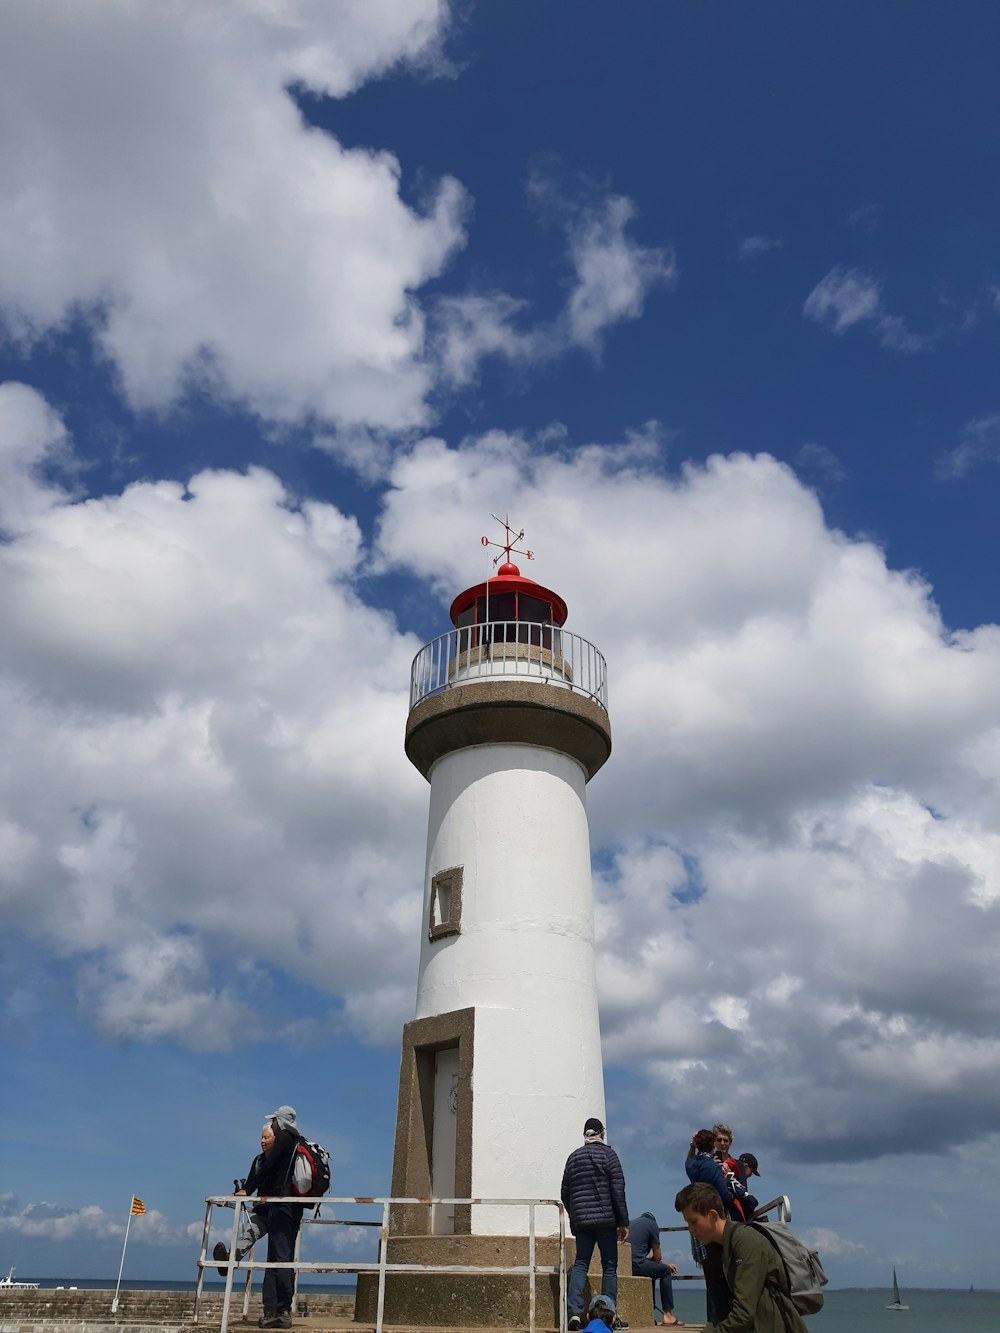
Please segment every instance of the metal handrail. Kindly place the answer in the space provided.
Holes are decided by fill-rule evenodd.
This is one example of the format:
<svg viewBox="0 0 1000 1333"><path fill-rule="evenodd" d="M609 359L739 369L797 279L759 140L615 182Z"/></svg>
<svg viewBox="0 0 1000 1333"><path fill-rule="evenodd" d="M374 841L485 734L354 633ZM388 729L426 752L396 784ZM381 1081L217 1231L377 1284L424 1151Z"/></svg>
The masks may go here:
<svg viewBox="0 0 1000 1333"><path fill-rule="evenodd" d="M758 1207L752 1215L751 1220L765 1217L771 1210L776 1208L778 1212L777 1222L787 1225L791 1223L792 1213L790 1201L787 1195L781 1195L764 1205Z"/></svg>
<svg viewBox="0 0 1000 1333"><path fill-rule="evenodd" d="M787 1195L781 1195L764 1205L759 1205L749 1220L764 1218L773 1208L778 1210L778 1222L786 1225L790 1224L792 1213L790 1201ZM659 1226L658 1230L662 1233L669 1232L686 1232L688 1228L682 1225L667 1227Z"/></svg>
<svg viewBox="0 0 1000 1333"><path fill-rule="evenodd" d="M290 1268L296 1276L301 1272L332 1273L378 1272L376 1333L383 1333L386 1273L446 1273L480 1275L527 1276L529 1280L529 1333L536 1333L536 1277L559 1275L559 1333L566 1333L566 1265L565 1261L566 1213L561 1201L549 1199L463 1198L324 1197L315 1201L299 1196L268 1197L268 1203L294 1203L307 1206L331 1204L382 1205L382 1223L346 1223L337 1219L303 1218L304 1224L380 1225L378 1262L301 1262L297 1241L294 1260L286 1262L235 1261L242 1207L246 1205L246 1195L206 1196L206 1211L199 1257L193 1323L198 1324L205 1269L214 1267L227 1269L220 1332L227 1333L234 1277L237 1266L247 1271L248 1278L244 1298L244 1315L247 1311L253 1271ZM526 1206L529 1213L528 1264L511 1266L447 1265L427 1263L396 1264L387 1262L391 1207L399 1205ZM538 1206L556 1208L558 1217L559 1264L554 1266L537 1264L535 1210ZM207 1259L212 1212L215 1206L235 1209L227 1261Z"/></svg>
<svg viewBox="0 0 1000 1333"><path fill-rule="evenodd" d="M453 629L424 645L414 658L411 670L410 710L425 698L474 681L499 677L534 680L585 695L607 711L607 667L602 653L589 641L558 626L522 621L499 621Z"/></svg>

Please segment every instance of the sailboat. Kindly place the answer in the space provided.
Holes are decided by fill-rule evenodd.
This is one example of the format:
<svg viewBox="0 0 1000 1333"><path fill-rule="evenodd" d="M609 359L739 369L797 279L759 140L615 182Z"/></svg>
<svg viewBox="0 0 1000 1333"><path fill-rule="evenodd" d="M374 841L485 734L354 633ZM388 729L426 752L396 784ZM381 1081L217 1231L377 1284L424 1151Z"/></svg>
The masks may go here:
<svg viewBox="0 0 1000 1333"><path fill-rule="evenodd" d="M891 1303L887 1304L886 1309L896 1311L908 1311L910 1307L902 1303L900 1297L900 1293L895 1267L893 1270L893 1299Z"/></svg>

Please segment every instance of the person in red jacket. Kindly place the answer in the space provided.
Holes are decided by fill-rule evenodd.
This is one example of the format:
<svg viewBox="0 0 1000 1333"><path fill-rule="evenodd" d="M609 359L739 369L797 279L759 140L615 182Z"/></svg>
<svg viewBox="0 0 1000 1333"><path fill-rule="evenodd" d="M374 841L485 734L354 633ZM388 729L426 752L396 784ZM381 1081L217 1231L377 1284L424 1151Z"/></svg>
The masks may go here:
<svg viewBox="0 0 1000 1333"><path fill-rule="evenodd" d="M744 1202L748 1192L746 1186L745 1175L741 1161L732 1156L733 1131L730 1126L721 1121L712 1126L715 1137L714 1155L723 1169L731 1194L727 1209L730 1217L736 1221L746 1221L749 1215Z"/></svg>

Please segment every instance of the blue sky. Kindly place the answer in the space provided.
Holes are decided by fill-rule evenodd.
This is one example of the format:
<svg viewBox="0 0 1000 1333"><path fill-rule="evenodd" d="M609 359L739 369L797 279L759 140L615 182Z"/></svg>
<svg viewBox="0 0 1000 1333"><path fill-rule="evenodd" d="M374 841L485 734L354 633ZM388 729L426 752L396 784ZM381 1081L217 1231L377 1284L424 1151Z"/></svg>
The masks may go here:
<svg viewBox="0 0 1000 1333"><path fill-rule="evenodd" d="M567 598L571 623L608 657L616 754L589 790L610 1124L641 1208L668 1216L691 1129L723 1116L820 1247L836 1285L883 1283L893 1263L905 1285L1000 1285L995 1255L964 1221L997 1191L1000 640L996 612L1000 317L994 7L986 3L503 3L76 4L12 2L0 17L0 689L0 952L7 1133L0 1154L0 1248L25 1276L111 1276L132 1191L151 1207L134 1228L133 1275L172 1278L192 1273L200 1200L246 1170L263 1113L286 1100L333 1150L336 1192L374 1194L388 1188L400 1029L413 1010L427 788L402 755L409 663L419 644L445 629L450 598L484 574L479 535L506 508L537 551L533 574Z"/></svg>

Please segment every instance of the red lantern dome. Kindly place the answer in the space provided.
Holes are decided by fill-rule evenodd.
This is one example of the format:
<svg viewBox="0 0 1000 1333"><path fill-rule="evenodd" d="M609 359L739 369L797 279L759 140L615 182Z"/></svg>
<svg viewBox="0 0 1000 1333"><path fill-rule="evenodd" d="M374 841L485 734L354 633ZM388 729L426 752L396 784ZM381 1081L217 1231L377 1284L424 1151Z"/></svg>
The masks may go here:
<svg viewBox="0 0 1000 1333"><path fill-rule="evenodd" d="M516 565L508 561L500 566L496 576L463 591L454 600L449 611L453 626L460 628L502 622L562 627L567 617L567 606L559 595L520 573ZM515 631L510 638L520 637Z"/></svg>

